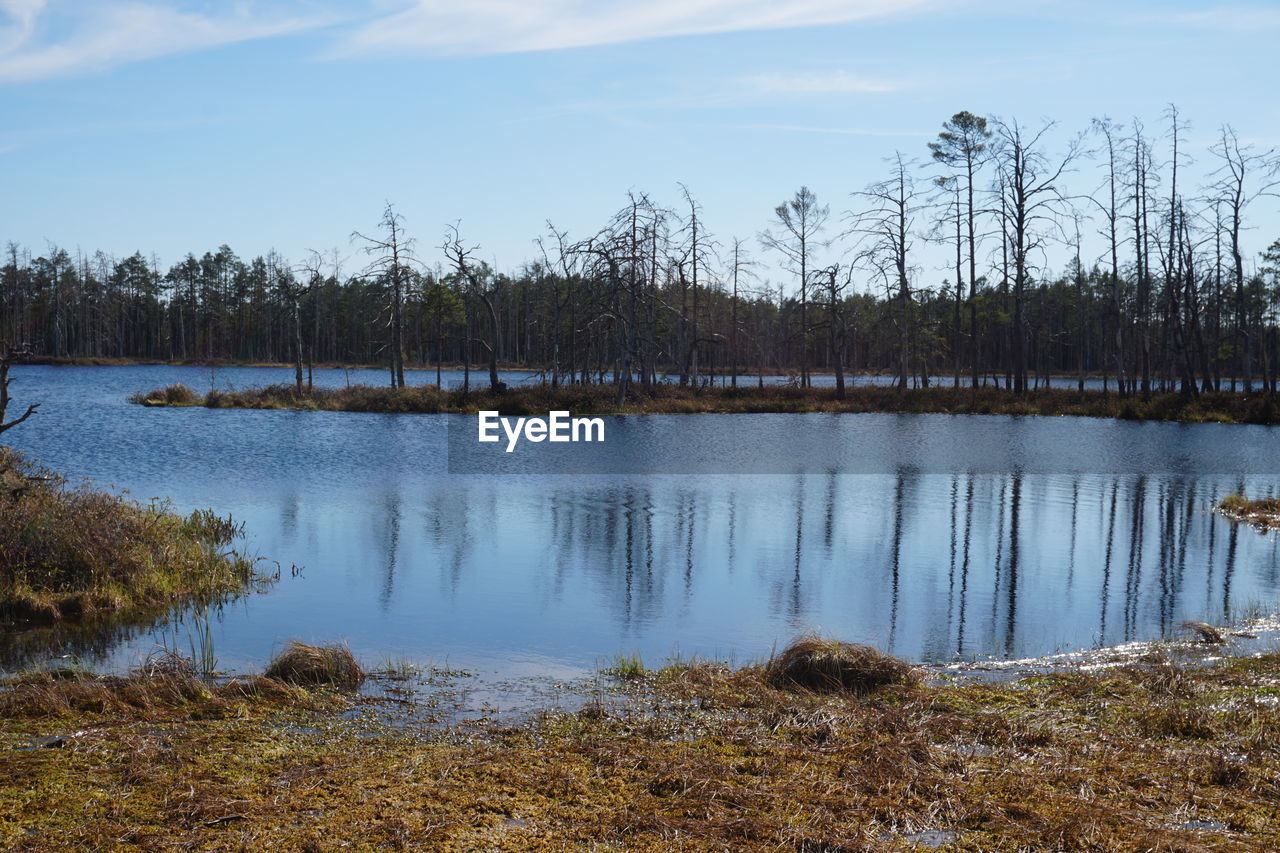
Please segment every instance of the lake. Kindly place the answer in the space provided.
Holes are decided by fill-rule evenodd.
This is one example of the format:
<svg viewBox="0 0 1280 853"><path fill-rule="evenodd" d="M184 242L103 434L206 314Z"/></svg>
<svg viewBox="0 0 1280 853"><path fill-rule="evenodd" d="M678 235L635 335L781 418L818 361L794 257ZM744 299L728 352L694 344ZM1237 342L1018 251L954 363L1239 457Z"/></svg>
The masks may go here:
<svg viewBox="0 0 1280 853"><path fill-rule="evenodd" d="M608 419L608 441L585 452L562 444L551 456L498 459L500 475L460 459L475 417L144 408L126 403L127 394L183 381L198 391L292 381L289 368L21 367L14 369L15 406L41 401L40 414L4 438L60 472L128 490L135 498L169 497L180 510L209 506L246 524L248 551L282 564L282 578L266 592L231 602L211 619L218 665L231 670L256 670L288 640L345 641L369 664L396 657L464 668L492 677L576 676L623 653L639 652L650 664L676 654L751 661L809 627L875 645L915 661L1021 657L1166 635L1185 619L1220 619L1229 609L1280 602L1280 556L1276 538L1234 526L1210 511L1221 495L1244 489L1251 497L1280 493L1280 429L1254 426L1151 424L1068 418L832 414L641 416ZM74 650L104 668L130 667L162 642L187 646L191 619L9 649L6 663ZM386 383L385 371L322 370L318 384ZM413 372L410 382L434 381L434 372Z"/></svg>

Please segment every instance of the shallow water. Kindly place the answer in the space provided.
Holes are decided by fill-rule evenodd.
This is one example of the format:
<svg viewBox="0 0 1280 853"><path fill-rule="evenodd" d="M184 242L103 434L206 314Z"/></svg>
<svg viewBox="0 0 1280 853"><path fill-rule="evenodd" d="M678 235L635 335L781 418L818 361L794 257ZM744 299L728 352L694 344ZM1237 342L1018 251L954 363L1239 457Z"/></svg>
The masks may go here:
<svg viewBox="0 0 1280 853"><path fill-rule="evenodd" d="M1210 510L1223 493L1245 489L1253 497L1280 492L1280 430L1249 426L1144 424L1082 419L889 415L634 416L608 420L608 440L601 447L558 446L560 456L528 457L509 474L459 474L458 446L475 428L470 417L142 408L125 403L127 394L182 381L199 390L292 381L289 369L156 367L66 368L27 366L15 369L15 403L42 401L40 415L4 437L59 471L127 489L137 498L169 497L182 511L209 505L246 523L249 550L283 564L282 578L269 592L236 601L213 616L214 651L223 669L256 669L288 639L345 640L369 663L401 657L501 676L574 677L621 652L639 652L650 664L677 653L748 661L810 626L919 660L1022 657L1161 636L1185 619L1218 619L1227 608L1280 602L1278 539L1227 523ZM195 633L189 615L176 624L100 633L74 648L100 666L128 667L163 641L185 650ZM321 384L384 383L385 372L317 371ZM10 646L11 659L71 650L55 644ZM412 373L411 381L434 381L434 373Z"/></svg>

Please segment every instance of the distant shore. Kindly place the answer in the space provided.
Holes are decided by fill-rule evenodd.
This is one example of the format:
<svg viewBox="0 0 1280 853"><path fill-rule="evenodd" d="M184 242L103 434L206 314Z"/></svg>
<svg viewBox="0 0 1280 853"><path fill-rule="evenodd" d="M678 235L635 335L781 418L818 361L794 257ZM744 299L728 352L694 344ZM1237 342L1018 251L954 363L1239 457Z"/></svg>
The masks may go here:
<svg viewBox="0 0 1280 853"><path fill-rule="evenodd" d="M292 384L233 391L212 390L202 395L182 385L133 394L130 402L153 407L203 406L209 408L278 409L419 414L464 413L495 409L505 415L543 414L557 409L579 414L643 414L832 413L920 413L1065 416L1204 423L1271 424L1280 421L1280 413L1271 395L1219 392L1190 397L1174 394L1155 394L1148 400L1095 391L1043 389L1019 395L999 388L954 388L901 389L883 386L849 387L841 398L834 389L781 387L695 388L673 384L631 385L621 405L615 385L518 386L495 392L478 380L473 390L444 390L432 385L396 389L356 385L340 388L317 388L299 393Z"/></svg>
<svg viewBox="0 0 1280 853"><path fill-rule="evenodd" d="M99 356L63 356L36 355L24 359L23 364L50 366L86 366L109 367L148 366L194 367L210 369L235 368L266 368L295 370L294 362L246 361L215 359L156 359ZM438 365L434 363L405 363L406 372L429 373L440 371L460 372L466 369L482 378L489 367L484 363L444 362ZM740 384L753 381L759 376L774 377L799 377L797 368L742 366L737 373ZM334 362L318 362L303 367L304 373L308 370L388 370L386 363ZM499 362L498 370L503 373L546 374L546 368L515 362ZM859 378L872 377L896 378L897 373L881 370L845 370L845 378L851 384ZM704 367L698 372L699 381L711 377L727 380L733 375L731 369L720 367L710 368ZM1078 373L1048 372L1038 375L1039 380L1075 381L1081 378ZM1115 383L1114 377L1088 371L1082 378L1088 382L1098 382L1106 378L1113 387ZM833 377L835 372L828 368L815 368L808 371L810 376ZM950 374L930 375L930 382L948 384L952 381ZM987 374L980 379L989 387L996 387L997 376ZM1038 376L1031 372L1027 382L1034 384ZM678 372L660 372L661 376L677 376ZM967 386L972 378L966 374L961 381ZM919 378L911 376L913 383Z"/></svg>

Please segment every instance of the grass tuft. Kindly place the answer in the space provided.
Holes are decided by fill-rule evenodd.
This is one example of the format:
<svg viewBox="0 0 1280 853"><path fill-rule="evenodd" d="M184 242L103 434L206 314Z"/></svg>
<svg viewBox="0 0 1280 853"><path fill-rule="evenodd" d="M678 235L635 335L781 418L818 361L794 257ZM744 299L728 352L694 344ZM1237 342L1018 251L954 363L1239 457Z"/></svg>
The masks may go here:
<svg viewBox="0 0 1280 853"><path fill-rule="evenodd" d="M286 683L304 686L332 686L340 689L355 691L363 682L367 676L345 644L314 646L294 640L283 652L272 660L265 672L266 676Z"/></svg>
<svg viewBox="0 0 1280 853"><path fill-rule="evenodd" d="M817 692L846 692L862 695L891 684L915 684L920 680L918 672L906 662L866 645L847 643L813 634L799 637L768 663L764 672L770 685L784 689L800 688Z"/></svg>
<svg viewBox="0 0 1280 853"><path fill-rule="evenodd" d="M618 654L615 658L613 665L604 670L606 674L624 681L634 681L642 679L646 676L647 670L642 658L638 652L628 654Z"/></svg>
<svg viewBox="0 0 1280 853"><path fill-rule="evenodd" d="M188 406L197 405L200 399L196 392L184 384L178 383L161 389L157 389L146 393L138 393L131 396L128 401L145 406Z"/></svg>

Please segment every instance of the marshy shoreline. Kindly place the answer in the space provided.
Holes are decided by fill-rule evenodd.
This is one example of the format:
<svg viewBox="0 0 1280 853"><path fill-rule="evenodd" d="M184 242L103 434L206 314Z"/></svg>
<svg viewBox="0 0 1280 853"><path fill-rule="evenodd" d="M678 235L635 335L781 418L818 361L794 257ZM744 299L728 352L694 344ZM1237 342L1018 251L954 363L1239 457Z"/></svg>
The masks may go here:
<svg viewBox="0 0 1280 853"><path fill-rule="evenodd" d="M73 486L63 477L4 447L0 447L0 584L0 627L7 629L94 618L123 618L185 601L211 601L238 594L267 579L256 570L256 561L232 550L230 545L243 534L239 524L208 509L183 516L161 500L144 504L86 483Z"/></svg>
<svg viewBox="0 0 1280 853"><path fill-rule="evenodd" d="M1280 423L1280 408L1269 394L1206 393L1194 398L1178 394L1157 394L1146 400L1087 390L1043 389L1020 394L992 387L974 389L933 387L907 390L882 386L850 386L841 397L835 389L782 387L695 388L662 383L651 386L631 385L620 404L616 385L517 386L494 391L482 388L446 390L430 385L395 388L358 385L298 391L295 386L281 384L241 390L212 390L202 395L182 384L133 394L129 401L147 407L189 407L413 414L472 413L493 409L504 415L529 415L564 409L580 415L636 414L857 413L918 413L1065 416L1193 423L1268 424Z"/></svg>
<svg viewBox="0 0 1280 853"><path fill-rule="evenodd" d="M316 671L351 672L337 652L311 648L289 667L274 662L263 675L211 680L199 677L179 656L161 657L129 676L101 677L85 672L26 673L0 685L0 770L19 783L0 789L0 842L19 850L182 846L190 850L275 846L297 849L558 850L562 849L884 851L909 850L1263 850L1275 834L1280 770L1280 653L1198 659L1161 645L1113 666L1032 673L1004 682L923 673L874 650L810 638L769 661L736 668L710 661L678 661L653 670L634 660L599 675L588 701L572 709L545 708L515 720L492 716L434 725L416 714L450 690L450 674L384 669L382 690L356 694Z"/></svg>

